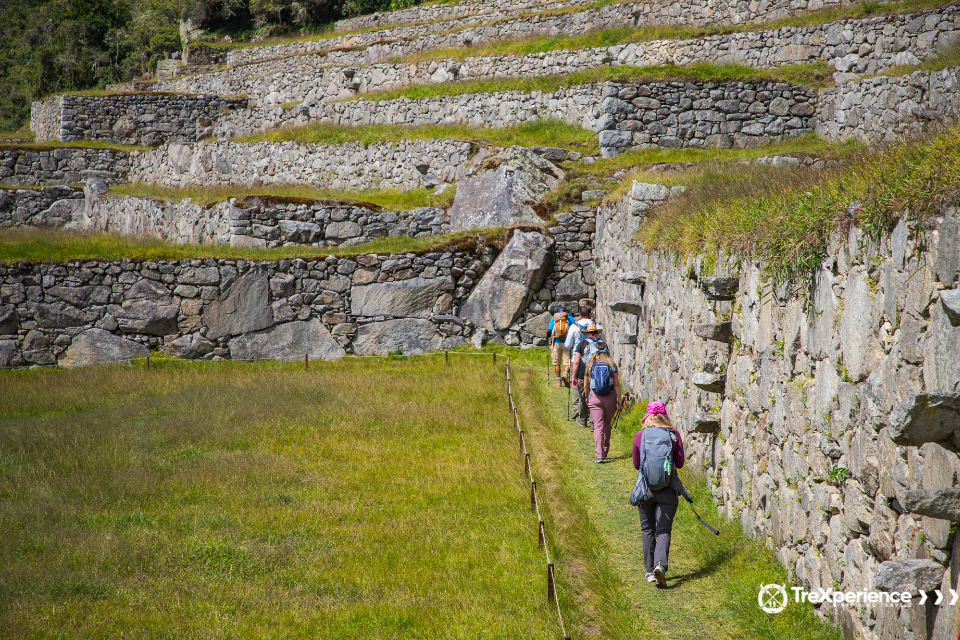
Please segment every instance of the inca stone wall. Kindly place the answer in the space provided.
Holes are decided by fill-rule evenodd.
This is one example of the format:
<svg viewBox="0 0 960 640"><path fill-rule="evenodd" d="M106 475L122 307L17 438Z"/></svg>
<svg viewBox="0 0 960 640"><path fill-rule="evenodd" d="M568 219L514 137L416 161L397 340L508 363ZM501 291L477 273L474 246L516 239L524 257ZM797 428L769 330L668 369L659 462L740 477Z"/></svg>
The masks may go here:
<svg viewBox="0 0 960 640"><path fill-rule="evenodd" d="M569 13L531 13L501 20L490 21L486 16L471 16L419 24L410 24L310 41L300 41L260 47L242 47L230 49L226 63L233 65L293 55L353 47L367 47L365 62L374 63L396 56L426 50L465 46L506 39L558 34L577 35L603 28L638 24L642 18L643 24L737 24L775 19L809 10L814 3L781 1L770 3L729 2L722 5L695 3L682 4L628 3L607 4ZM817 7L838 6L846 3L834 2L816 2Z"/></svg>
<svg viewBox="0 0 960 640"><path fill-rule="evenodd" d="M130 179L175 187L193 185L216 186L235 185L302 184L354 191L393 187L402 190L455 181L461 177L473 149L472 143L446 139L435 139L364 144L356 143L321 145L280 142L242 143L225 141L196 143L192 145L173 143L133 156Z"/></svg>
<svg viewBox="0 0 960 640"><path fill-rule="evenodd" d="M230 95L245 94L253 105L273 105L293 102L330 101L362 94L418 84L442 83L459 80L544 76L576 72L609 64L639 66L691 63L709 61L734 62L760 68L818 60L834 66L840 73L872 75L895 65L914 64L955 43L960 17L956 5L930 11L835 22L811 27L789 27L681 40L655 40L605 47L517 55L470 57L463 60L444 59L405 63L384 63L361 66L344 66L323 54L309 54L276 59L179 79L159 85L165 91Z"/></svg>
<svg viewBox="0 0 960 640"><path fill-rule="evenodd" d="M242 260L194 260L147 262L93 262L52 265L17 265L0 267L0 367L40 364L82 365L145 355L149 346L186 358L281 359L334 359L346 353L381 354L397 349L412 353L458 346L473 332L471 326L452 314L468 293L470 284L483 274L497 251L489 247L476 250L392 255L367 254L353 257L254 263Z"/></svg>
<svg viewBox="0 0 960 640"><path fill-rule="evenodd" d="M213 124L223 116L221 112L244 107L247 100L203 95L149 94L122 94L99 96L58 95L45 101L32 103L31 129L35 132L37 141L107 140L127 144L157 145L167 140L193 141L211 133Z"/></svg>
<svg viewBox="0 0 960 640"><path fill-rule="evenodd" d="M128 152L113 149L75 148L70 147L50 149L39 148L31 149L9 148L0 148L0 185L15 186L54 184L79 184L90 178L100 178L111 184L124 182L130 170L130 160Z"/></svg>
<svg viewBox="0 0 960 640"><path fill-rule="evenodd" d="M314 122L352 126L359 126L371 124L420 125L459 123L494 128L504 127L538 119L554 119L590 128L598 115L601 86L592 84L561 88L551 93L514 91L483 94L467 94L455 96L441 96L415 100L404 98L374 102L363 100L335 103L307 103L285 109L279 106L244 110L233 114L216 127L216 135L227 137L239 136L283 126L299 126Z"/></svg>
<svg viewBox="0 0 960 640"><path fill-rule="evenodd" d="M960 68L955 67L935 72L918 71L902 77L881 77L846 83L841 86L821 92L816 130L817 134L829 140L845 140L853 138L866 143L877 144L916 137L932 124L954 121L960 113Z"/></svg>
<svg viewBox="0 0 960 640"><path fill-rule="evenodd" d="M0 188L0 228L32 226L50 226L61 227L69 225L73 220L75 212L82 210L84 202L83 190L60 185L31 189L26 188L16 189Z"/></svg>
<svg viewBox="0 0 960 640"><path fill-rule="evenodd" d="M452 4L418 5L404 9L381 13L375 13L338 21L335 26L336 31L351 31L384 26L468 17L476 15L483 15L495 19L521 11L540 11L581 6L592 4L593 0L570 0L563 2L544 2L540 0L471 0Z"/></svg>
<svg viewBox="0 0 960 640"><path fill-rule="evenodd" d="M960 256L957 209L949 208L935 221L901 221L891 234L875 241L856 228L833 237L828 257L816 275L809 299L772 286L755 264L720 256L713 271L720 277L707 277L704 257L678 261L674 256L645 252L629 243L636 220L626 199L603 206L598 213L594 252L600 320L606 327L625 382L639 397L664 400L684 437L690 466L706 468L717 503L746 530L776 550L781 561L807 589L834 588L842 591L918 589L955 588L960 548L947 519L916 513L919 498L945 499L943 489L956 486L958 417L946 411L946 432L923 431L904 408L926 406L930 393L960 391L960 297L956 286ZM838 608L836 616L849 638L953 638L958 630L956 607L913 604L907 608L861 605ZM905 567L908 559L927 576L912 587L889 581L890 568ZM832 616L832 605L822 605L822 615Z"/></svg>
<svg viewBox="0 0 960 640"><path fill-rule="evenodd" d="M767 144L783 136L793 136L812 132L817 95L816 91L785 83L742 82L716 83L655 82L639 84L605 83L601 108L602 115L595 125L603 155L609 158L629 149L691 147L753 147Z"/></svg>
<svg viewBox="0 0 960 640"><path fill-rule="evenodd" d="M218 65L226 62L229 49L224 47L220 47L198 44L194 44L183 47L183 61L184 65L194 66L207 65Z"/></svg>
<svg viewBox="0 0 960 640"><path fill-rule="evenodd" d="M75 228L92 229L136 237L156 237L178 243L215 243L248 248L269 248L281 246L351 246L382 237L402 235L420 237L449 231L447 213L441 209L425 207L407 211L389 211L369 203L329 200L313 200L267 196L235 198L210 205L195 204L189 199L179 202L167 200L114 195L106 192L104 185L90 184L87 189L85 207L71 222ZM34 224L25 219L23 225Z"/></svg>

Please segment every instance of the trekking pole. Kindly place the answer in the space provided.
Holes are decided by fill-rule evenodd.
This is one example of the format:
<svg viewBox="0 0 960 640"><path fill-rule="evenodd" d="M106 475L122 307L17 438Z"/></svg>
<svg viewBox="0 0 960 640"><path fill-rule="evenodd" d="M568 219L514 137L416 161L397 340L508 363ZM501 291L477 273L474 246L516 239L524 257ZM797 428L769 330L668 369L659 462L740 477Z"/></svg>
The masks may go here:
<svg viewBox="0 0 960 640"><path fill-rule="evenodd" d="M720 531L711 526L700 517L693 505L693 500L681 482L680 484L680 493L691 506L691 508L700 523L713 533L718 536L720 535ZM676 477L676 478L679 483L679 477Z"/></svg>
<svg viewBox="0 0 960 640"><path fill-rule="evenodd" d="M570 419L570 405L571 395L570 386L567 386L568 392L567 413L567 421L571 420Z"/></svg>

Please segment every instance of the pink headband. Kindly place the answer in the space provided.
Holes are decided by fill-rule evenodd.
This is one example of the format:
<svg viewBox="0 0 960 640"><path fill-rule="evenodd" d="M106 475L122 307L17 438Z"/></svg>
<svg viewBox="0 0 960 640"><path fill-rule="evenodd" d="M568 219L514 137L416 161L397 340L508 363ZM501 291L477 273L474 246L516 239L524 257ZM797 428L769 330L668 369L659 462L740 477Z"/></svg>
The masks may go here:
<svg viewBox="0 0 960 640"><path fill-rule="evenodd" d="M656 414L661 414L666 415L667 412L665 404L661 401L653 401L648 403L645 416L643 418L644 421L649 417Z"/></svg>

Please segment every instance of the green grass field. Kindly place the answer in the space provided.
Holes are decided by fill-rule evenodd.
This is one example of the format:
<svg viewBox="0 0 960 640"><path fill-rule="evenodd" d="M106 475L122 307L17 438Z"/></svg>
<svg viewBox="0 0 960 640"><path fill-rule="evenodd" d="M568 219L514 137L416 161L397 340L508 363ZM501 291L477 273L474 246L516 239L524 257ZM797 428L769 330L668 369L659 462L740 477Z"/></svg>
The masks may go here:
<svg viewBox="0 0 960 640"><path fill-rule="evenodd" d="M544 596L544 567L503 385L503 369L485 358L395 360L369 359L302 365L274 364L195 364L165 361L149 370L136 366L0 373L0 598L0 636L10 638L283 638L558 638L559 626Z"/></svg>

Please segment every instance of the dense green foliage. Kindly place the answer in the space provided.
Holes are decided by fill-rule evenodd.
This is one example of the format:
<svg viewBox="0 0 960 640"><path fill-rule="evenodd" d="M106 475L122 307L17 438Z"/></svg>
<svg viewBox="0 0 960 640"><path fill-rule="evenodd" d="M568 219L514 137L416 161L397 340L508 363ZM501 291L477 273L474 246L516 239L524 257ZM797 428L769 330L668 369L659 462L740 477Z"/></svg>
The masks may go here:
<svg viewBox="0 0 960 640"><path fill-rule="evenodd" d="M342 17L416 4L416 0L256 0L3 0L0 4L0 130L14 130L29 122L31 101L62 91L95 88L154 72L158 61L168 54L181 50L180 22L187 19L195 27L243 36L263 35L327 24Z"/></svg>

